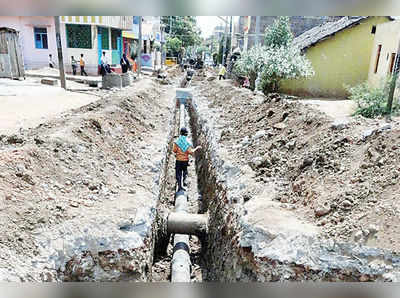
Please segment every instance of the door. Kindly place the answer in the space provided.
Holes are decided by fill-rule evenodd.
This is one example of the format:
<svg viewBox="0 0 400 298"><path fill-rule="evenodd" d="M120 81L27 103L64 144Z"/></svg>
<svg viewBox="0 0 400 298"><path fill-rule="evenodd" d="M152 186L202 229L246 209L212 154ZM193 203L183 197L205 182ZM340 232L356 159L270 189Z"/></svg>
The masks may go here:
<svg viewBox="0 0 400 298"><path fill-rule="evenodd" d="M18 65L17 56L17 52L14 36L10 33L7 38L9 49L8 48L9 52L11 70L11 74L12 78L18 78L19 76Z"/></svg>
<svg viewBox="0 0 400 298"><path fill-rule="evenodd" d="M117 48L119 55L119 61L122 57L122 39L121 37L117 37Z"/></svg>

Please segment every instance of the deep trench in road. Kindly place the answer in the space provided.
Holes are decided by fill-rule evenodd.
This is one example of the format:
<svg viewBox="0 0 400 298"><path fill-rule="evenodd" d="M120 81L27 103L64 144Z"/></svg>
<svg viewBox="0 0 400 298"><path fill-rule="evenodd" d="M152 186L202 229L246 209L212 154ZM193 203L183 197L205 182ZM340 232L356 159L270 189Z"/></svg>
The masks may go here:
<svg viewBox="0 0 400 298"><path fill-rule="evenodd" d="M164 232L155 248L154 262L152 266L152 276L151 280L154 282L171 281L171 264L174 251L174 235L166 233ZM201 239L195 235L189 235L189 242L190 268L190 282L202 282L206 274L206 268L203 256ZM198 179L196 171L196 160L192 157L189 162L186 192L188 203L188 208L187 212L190 214L198 214L202 209L201 191L198 185ZM164 193L161 198L164 211L163 216L174 208L174 202L176 194L175 161L174 155L169 149L168 154L167 171L165 182ZM170 141L169 148L172 149L172 144L178 137L180 129L180 118L183 117L184 125L187 129L189 133L188 139L193 143L193 136L192 138L189 111L186 105L182 116L177 100L177 107L175 111L175 124L173 128L173 137ZM160 207L158 211L163 212ZM165 219L162 224L165 225ZM197 146L194 142L193 146Z"/></svg>
<svg viewBox="0 0 400 298"><path fill-rule="evenodd" d="M175 86L183 87L178 83L161 88L152 81L153 97L145 92L138 95L126 96L133 88L120 92L124 98L106 99L83 108L78 118L68 118L54 126L50 132L46 128L23 135L25 142L34 153L29 160L33 164L39 154L46 154L43 160L54 159L55 166L61 161L69 167L55 167L60 174L58 183L45 179L64 191L63 196L80 187L91 194L88 198L81 193L70 195L80 199L81 208L67 197L52 204L54 198L46 196L38 205L55 209L56 215L65 213L63 204L71 204L73 215L62 218L48 228L40 222L39 228L23 233L32 235L32 243L38 247L30 259L21 253L21 259L7 255L12 249L0 242L1 253L0 279L28 281L140 281L171 282L171 264L174 252L174 236L167 231L168 216L173 210L176 199L175 162L172 145L179 133L181 110L175 98ZM228 87L227 83L205 81L208 74L198 74L198 80L203 80L205 84L188 89L192 96L183 110L186 127L193 145L203 147L190 162L187 192L189 214L205 214L208 219L208 232L200 238L192 234L189 239L190 273L188 282L215 281L231 282L236 281L358 281L395 279L400 263L400 258L390 252L356 243L335 241L321 237L308 228L312 226L295 219L292 213L279 207L277 203L269 199L270 184L255 181L251 168L241 165L220 140L228 128L222 126L223 114L214 109L204 94L211 88ZM259 95L250 103L248 93L230 86L229 92L247 99L245 104L258 107L261 102L271 103L272 108L290 103ZM40 177L26 169L21 178L26 179L33 176L38 186ZM90 155L90 163L84 163L75 156L81 150L86 160ZM78 172L84 168L87 172L83 181ZM15 150L15 146L2 142L1 146ZM139 125L143 125L143 134L136 134ZM94 202L99 204L104 213L99 213ZM70 174L67 185L63 186L66 174ZM259 226L253 219L266 221ZM38 134L47 140L38 142ZM153 117L145 115L152 108ZM36 214L30 208L25 214ZM104 179L94 184L93 178ZM15 181L15 173L7 175ZM77 144L70 144L73 135ZM153 126L146 123L154 119ZM48 162L48 168L52 169L53 164ZM260 217L251 218L254 212ZM70 151L73 155L66 160ZM24 153L22 144L19 151Z"/></svg>

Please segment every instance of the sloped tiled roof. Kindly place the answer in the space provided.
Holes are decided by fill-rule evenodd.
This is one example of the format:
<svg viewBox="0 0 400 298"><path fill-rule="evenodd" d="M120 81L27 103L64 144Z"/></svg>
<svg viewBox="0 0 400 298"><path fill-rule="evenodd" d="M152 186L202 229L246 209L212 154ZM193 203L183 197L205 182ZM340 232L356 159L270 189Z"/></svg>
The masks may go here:
<svg viewBox="0 0 400 298"><path fill-rule="evenodd" d="M0 31L16 32L17 32L15 29L6 27L0 27Z"/></svg>
<svg viewBox="0 0 400 298"><path fill-rule="evenodd" d="M329 22L322 25L317 26L305 32L294 39L294 45L298 47L299 49L304 50L323 40L328 38L332 36L336 33L345 29L351 27L358 25L361 21L369 17L349 17L347 16L333 22Z"/></svg>

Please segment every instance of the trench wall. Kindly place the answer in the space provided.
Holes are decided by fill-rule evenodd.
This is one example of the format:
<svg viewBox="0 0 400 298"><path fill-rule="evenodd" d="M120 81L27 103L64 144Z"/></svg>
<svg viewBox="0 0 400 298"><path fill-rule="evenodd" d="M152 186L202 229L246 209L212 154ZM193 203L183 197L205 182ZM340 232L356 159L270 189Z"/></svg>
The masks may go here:
<svg viewBox="0 0 400 298"><path fill-rule="evenodd" d="M237 281L283 281L287 280L300 281L308 280L317 281L396 281L399 277L400 257L382 250L358 245L351 243L336 243L327 239L322 239L317 235L309 235L288 231L283 227L281 231L262 229L247 222L243 196L248 186L245 181L240 166L230 161L229 154L219 143L221 132L217 123L218 115L209 109L205 100L201 98L201 94L194 92L194 96L189 105L190 118L194 145L201 145L203 149L200 154L196 154L196 163L199 188L202 193L202 207L201 213L209 212L209 232L202 246L207 274L203 280L228 282Z"/></svg>

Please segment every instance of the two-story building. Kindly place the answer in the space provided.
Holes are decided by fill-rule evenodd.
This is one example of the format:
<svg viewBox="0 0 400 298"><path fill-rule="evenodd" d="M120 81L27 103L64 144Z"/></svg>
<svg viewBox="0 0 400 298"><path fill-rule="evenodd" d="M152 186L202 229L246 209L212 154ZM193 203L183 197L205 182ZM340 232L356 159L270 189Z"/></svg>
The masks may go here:
<svg viewBox="0 0 400 298"><path fill-rule="evenodd" d="M122 30L131 30L133 21L131 16L61 16L60 21L61 41L63 49L64 64L67 72L72 72L71 61L71 56L78 60L81 54L83 54L86 62L86 71L90 74L94 75L98 73L98 68L102 52L106 52L109 63L114 65L118 69L120 59L122 55ZM42 16L34 16L30 17L24 16L0 16L0 22L3 26L11 28L19 31L20 41L25 68L30 69L40 68L48 66L49 54L52 54L54 62L58 65L54 17Z"/></svg>

